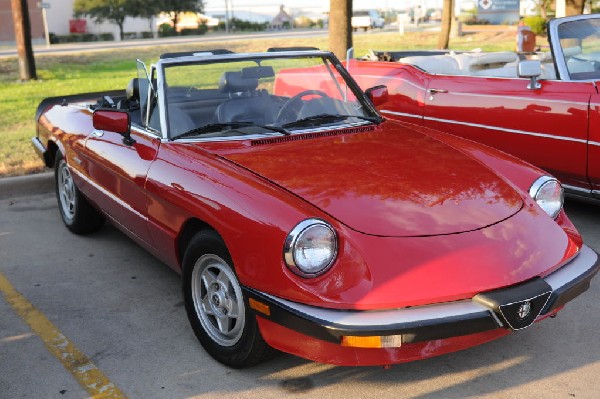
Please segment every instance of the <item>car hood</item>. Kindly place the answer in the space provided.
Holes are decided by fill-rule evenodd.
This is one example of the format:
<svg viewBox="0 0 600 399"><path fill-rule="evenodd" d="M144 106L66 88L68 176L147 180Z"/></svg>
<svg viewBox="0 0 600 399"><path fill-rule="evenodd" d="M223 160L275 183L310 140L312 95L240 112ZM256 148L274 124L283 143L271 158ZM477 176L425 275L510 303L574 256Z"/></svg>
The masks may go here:
<svg viewBox="0 0 600 399"><path fill-rule="evenodd" d="M397 237L444 235L476 230L505 220L520 210L524 203L520 194L502 178L476 159L427 135L426 129L412 128L392 122L386 122L370 131L358 131L318 133L255 141L249 146L221 151L220 155L233 162L246 168L311 203L352 229L370 235Z"/></svg>

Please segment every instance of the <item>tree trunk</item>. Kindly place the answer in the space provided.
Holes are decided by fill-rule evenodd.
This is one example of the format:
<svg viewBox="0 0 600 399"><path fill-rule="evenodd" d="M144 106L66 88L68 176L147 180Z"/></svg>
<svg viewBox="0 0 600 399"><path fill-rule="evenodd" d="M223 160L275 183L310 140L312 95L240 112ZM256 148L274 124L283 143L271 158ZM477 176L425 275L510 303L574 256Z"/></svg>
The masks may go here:
<svg viewBox="0 0 600 399"><path fill-rule="evenodd" d="M583 13L585 4L585 0L566 0L566 14L567 16L584 14Z"/></svg>
<svg viewBox="0 0 600 399"><path fill-rule="evenodd" d="M451 28L452 17L453 13L454 1L452 0L444 0L443 5L442 15L441 28L440 34L438 38L438 49L448 49L449 45L449 41Z"/></svg>
<svg viewBox="0 0 600 399"><path fill-rule="evenodd" d="M19 61L20 79L25 81L37 78L35 63L32 46L31 37L31 27L28 8L27 0L11 0L12 13Z"/></svg>
<svg viewBox="0 0 600 399"><path fill-rule="evenodd" d="M351 24L352 8L352 0L330 0L329 27L329 46L331 51L340 59L345 59L347 50L352 47L352 28Z"/></svg>
<svg viewBox="0 0 600 399"><path fill-rule="evenodd" d="M117 24L119 28L120 40L121 42L124 38L124 19L122 20L117 21Z"/></svg>

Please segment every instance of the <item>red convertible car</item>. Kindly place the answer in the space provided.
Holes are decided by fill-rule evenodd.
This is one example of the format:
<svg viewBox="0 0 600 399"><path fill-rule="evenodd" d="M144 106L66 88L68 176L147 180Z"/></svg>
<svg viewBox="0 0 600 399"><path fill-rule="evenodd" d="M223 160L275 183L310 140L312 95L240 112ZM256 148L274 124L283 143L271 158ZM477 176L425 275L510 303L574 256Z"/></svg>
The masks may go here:
<svg viewBox="0 0 600 399"><path fill-rule="evenodd" d="M597 84L600 79L600 15L580 15L551 20L548 25L550 48L545 51L523 54L511 52L471 52L465 53L372 51L365 58L372 61L352 62L349 69L361 86L386 85L389 90L389 101L379 107L380 112L388 118L434 128L481 142L510 153L550 172L562 182L568 194L600 200L600 97Z"/></svg>
<svg viewBox="0 0 600 399"><path fill-rule="evenodd" d="M585 291L600 267L597 254L586 245L562 209L563 197L561 183L544 172L507 154L442 132L381 118L374 106L386 101L387 89L378 86L363 92L331 52L302 49L273 49L265 53L241 54L224 50L167 54L149 68L138 60L138 74L124 90L45 99L37 110L37 135L32 142L49 167L54 167L59 212L67 228L77 234L94 232L107 220L182 275L183 298L192 328L206 351L221 363L238 368L256 364L274 353L273 348L320 362L344 365L386 365L434 356L484 343L556 314L568 302Z"/></svg>

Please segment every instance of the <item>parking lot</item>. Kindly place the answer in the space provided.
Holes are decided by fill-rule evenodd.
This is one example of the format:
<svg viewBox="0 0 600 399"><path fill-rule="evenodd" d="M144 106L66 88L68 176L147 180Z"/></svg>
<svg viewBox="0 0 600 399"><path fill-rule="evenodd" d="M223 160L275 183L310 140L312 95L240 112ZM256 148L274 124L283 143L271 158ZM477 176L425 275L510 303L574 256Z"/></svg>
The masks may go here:
<svg viewBox="0 0 600 399"><path fill-rule="evenodd" d="M309 398L599 398L600 394L600 346L597 341L600 322L600 276L594 280L589 291L568 305L558 316L497 341L464 351L435 358L391 367L339 367L319 364L285 354L251 369L233 370L221 365L208 356L197 341L188 323L182 301L179 276L109 225L98 233L86 237L72 235L62 225L53 194L39 189L37 194L0 197L0 346L0 398L78 398L91 397L171 398L212 397L266 398L286 396ZM600 251L600 206L571 201L567 203L567 212L592 248Z"/></svg>

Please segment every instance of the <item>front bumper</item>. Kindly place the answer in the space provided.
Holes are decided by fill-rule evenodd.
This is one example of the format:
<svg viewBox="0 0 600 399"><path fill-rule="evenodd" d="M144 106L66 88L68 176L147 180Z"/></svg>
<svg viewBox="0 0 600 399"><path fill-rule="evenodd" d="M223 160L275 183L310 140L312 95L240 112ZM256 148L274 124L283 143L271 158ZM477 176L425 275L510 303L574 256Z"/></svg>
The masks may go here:
<svg viewBox="0 0 600 399"><path fill-rule="evenodd" d="M515 286L479 294L470 300L436 304L409 308L374 311L341 310L316 307L293 302L245 287L244 291L248 305L258 315L270 321L302 334L328 342L340 344L345 336L396 336L395 346L406 343L414 343L462 336L500 329L518 330L527 327L537 320L551 314L589 288L591 280L600 269L600 264L597 252L584 245L576 257L545 278L536 278Z"/></svg>

